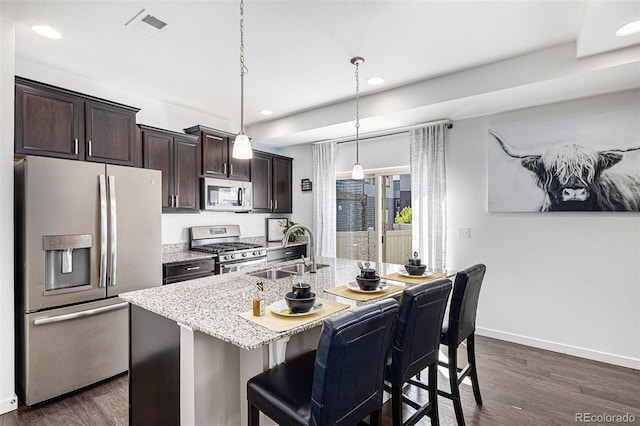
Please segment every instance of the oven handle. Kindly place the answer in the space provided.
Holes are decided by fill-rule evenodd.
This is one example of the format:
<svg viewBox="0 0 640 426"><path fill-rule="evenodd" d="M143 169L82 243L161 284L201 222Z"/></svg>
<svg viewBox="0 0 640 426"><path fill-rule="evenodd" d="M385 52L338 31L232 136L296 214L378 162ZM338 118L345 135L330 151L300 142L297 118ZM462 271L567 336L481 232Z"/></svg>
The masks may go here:
<svg viewBox="0 0 640 426"><path fill-rule="evenodd" d="M223 274L225 270L226 269L235 267L236 268L240 267L242 268L250 266L252 266L260 264L265 264L266 266L267 261L266 257L264 257L259 259L248 261L244 261L232 263L220 264L220 269Z"/></svg>
<svg viewBox="0 0 640 426"><path fill-rule="evenodd" d="M125 308L130 304L127 302L117 304L83 311L74 313L60 315L51 317L43 318L39 318L34 320L34 326L42 325L66 321L72 320L88 316L91 316L107 312L109 312Z"/></svg>

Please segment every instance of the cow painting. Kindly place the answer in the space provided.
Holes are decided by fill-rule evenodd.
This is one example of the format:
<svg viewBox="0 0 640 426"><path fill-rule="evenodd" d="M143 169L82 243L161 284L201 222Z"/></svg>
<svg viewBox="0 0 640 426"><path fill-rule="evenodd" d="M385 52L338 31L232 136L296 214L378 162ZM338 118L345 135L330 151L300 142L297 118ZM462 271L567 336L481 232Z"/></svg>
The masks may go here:
<svg viewBox="0 0 640 426"><path fill-rule="evenodd" d="M533 174L536 184L545 194L539 211L627 211L640 212L640 174L616 172L610 168L624 160L625 152L640 150L640 147L599 151L588 146L572 143L558 144L550 147L540 154L529 153L525 154L516 153L498 133L490 131L504 153L510 157L519 159L522 166Z"/></svg>

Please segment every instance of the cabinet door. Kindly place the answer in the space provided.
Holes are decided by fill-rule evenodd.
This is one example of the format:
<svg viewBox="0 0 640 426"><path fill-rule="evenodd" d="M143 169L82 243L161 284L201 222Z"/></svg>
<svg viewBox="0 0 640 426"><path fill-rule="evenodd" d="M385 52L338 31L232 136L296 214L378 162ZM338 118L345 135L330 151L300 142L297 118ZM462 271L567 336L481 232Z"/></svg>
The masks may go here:
<svg viewBox="0 0 640 426"><path fill-rule="evenodd" d="M229 164L230 162L229 178L237 180L247 181L251 181L251 176L250 172L251 166L251 160L247 159L234 159L232 156L234 140L229 140L228 146Z"/></svg>
<svg viewBox="0 0 640 426"><path fill-rule="evenodd" d="M162 210L172 207L172 196L174 192L173 183L173 142L172 137L159 133L144 131L142 136L143 140L143 162L144 168L159 170L162 172Z"/></svg>
<svg viewBox="0 0 640 426"><path fill-rule="evenodd" d="M199 153L200 147L198 142L190 139L183 139L179 137L174 137L174 178L176 205L177 210L184 211L198 211L200 202L199 198L200 192L198 166L200 158Z"/></svg>
<svg viewBox="0 0 640 426"><path fill-rule="evenodd" d="M251 161L253 202L252 211L259 212L270 212L272 209L272 191L271 187L272 175L272 156L254 151L253 157Z"/></svg>
<svg viewBox="0 0 640 426"><path fill-rule="evenodd" d="M227 162L228 150L228 138L204 132L202 132L202 174L207 176L221 178L227 178L228 174L228 166Z"/></svg>
<svg viewBox="0 0 640 426"><path fill-rule="evenodd" d="M85 106L86 160L91 161L133 166L135 159L135 112L109 105L96 102L86 101Z"/></svg>
<svg viewBox="0 0 640 426"><path fill-rule="evenodd" d="M292 160L278 157L273 157L273 184L273 193L274 205L273 212L290 213L292 210Z"/></svg>
<svg viewBox="0 0 640 426"><path fill-rule="evenodd" d="M20 84L16 84L15 89L15 152L21 154L32 154L71 159L82 159L84 155L83 135L81 133L81 125L83 118L83 102L77 98L54 90L49 91L35 88Z"/></svg>

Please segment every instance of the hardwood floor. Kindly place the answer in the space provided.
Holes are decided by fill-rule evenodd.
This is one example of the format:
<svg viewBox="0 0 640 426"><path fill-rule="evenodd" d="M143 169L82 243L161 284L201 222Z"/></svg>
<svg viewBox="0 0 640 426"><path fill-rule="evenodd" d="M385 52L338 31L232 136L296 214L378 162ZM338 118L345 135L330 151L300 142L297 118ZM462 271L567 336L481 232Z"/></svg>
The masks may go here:
<svg viewBox="0 0 640 426"><path fill-rule="evenodd" d="M463 385L461 389L465 418L468 425L503 426L576 425L576 413L590 413L594 415L635 415L635 422L629 423L640 425L640 371L606 364L478 336L476 340L479 378L483 401L482 407L475 404L470 386ZM16 411L0 416L0 426L29 425L126 425L128 421L128 379L125 374L51 402L30 408L23 407ZM440 422L444 426L456 424L451 401L439 397ZM418 400L427 398L426 392L409 386L405 393ZM385 403L383 425L391 425L391 403ZM448 389L447 379L440 374L440 388ZM623 424L622 422L590 423L593 424ZM423 419L419 424L428 425L430 421ZM405 418L412 412L407 410Z"/></svg>

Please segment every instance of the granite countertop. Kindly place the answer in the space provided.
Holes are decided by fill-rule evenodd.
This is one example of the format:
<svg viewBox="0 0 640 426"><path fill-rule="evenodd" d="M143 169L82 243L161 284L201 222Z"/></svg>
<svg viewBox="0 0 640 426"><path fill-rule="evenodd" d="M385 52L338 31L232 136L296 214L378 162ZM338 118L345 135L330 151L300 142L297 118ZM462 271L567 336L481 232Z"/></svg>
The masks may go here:
<svg viewBox="0 0 640 426"><path fill-rule="evenodd" d="M256 294L256 282L264 281L264 296L267 304L284 298L284 294L291 289L292 283L300 281L312 283L312 290L320 297L352 305L368 303L391 296L387 294L363 303L325 293L322 289L340 286L352 281L359 272L356 261L343 259L318 258L317 263L330 265L320 269L314 274L306 273L301 276L286 277L277 280L263 279L248 275L249 272L275 268L299 263L299 260L284 262L268 268L262 267L226 274L218 275L121 294L123 300L189 327L242 348L251 350L322 324L322 318L283 333L275 332L246 320L237 314L252 310L252 300ZM377 269L380 275L402 270L402 265L372 263L371 267Z"/></svg>

